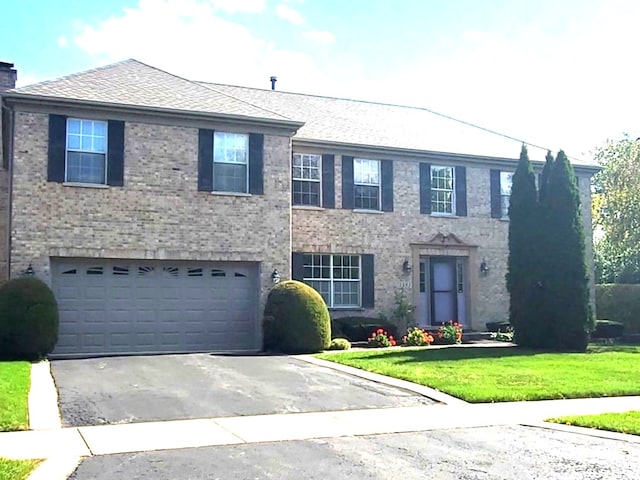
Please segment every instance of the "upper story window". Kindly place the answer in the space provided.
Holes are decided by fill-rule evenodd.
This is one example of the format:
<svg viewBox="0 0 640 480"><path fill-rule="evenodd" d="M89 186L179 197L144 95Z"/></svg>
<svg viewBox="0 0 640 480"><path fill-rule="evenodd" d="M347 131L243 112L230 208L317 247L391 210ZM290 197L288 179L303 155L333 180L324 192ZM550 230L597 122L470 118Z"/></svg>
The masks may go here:
<svg viewBox="0 0 640 480"><path fill-rule="evenodd" d="M454 167L436 166L431 166L431 213L455 215L456 211L455 206L455 182Z"/></svg>
<svg viewBox="0 0 640 480"><path fill-rule="evenodd" d="M509 204L510 197L511 193L512 184L513 172L500 171L500 202L501 214L502 218L508 218Z"/></svg>
<svg viewBox="0 0 640 480"><path fill-rule="evenodd" d="M66 152L65 181L74 183L107 184L107 141L108 123L104 121L68 118L66 128Z"/></svg>
<svg viewBox="0 0 640 480"><path fill-rule="evenodd" d="M248 193L248 183L249 135L214 131L213 150L213 191L244 193Z"/></svg>
<svg viewBox="0 0 640 480"><path fill-rule="evenodd" d="M357 158L354 161L354 209L376 210L380 210L380 198L381 194L380 183L380 162L376 160L361 159Z"/></svg>
<svg viewBox="0 0 640 480"><path fill-rule="evenodd" d="M317 206L321 206L321 198L322 156L314 154L294 154L292 162L292 176L293 182L292 189L293 205Z"/></svg>

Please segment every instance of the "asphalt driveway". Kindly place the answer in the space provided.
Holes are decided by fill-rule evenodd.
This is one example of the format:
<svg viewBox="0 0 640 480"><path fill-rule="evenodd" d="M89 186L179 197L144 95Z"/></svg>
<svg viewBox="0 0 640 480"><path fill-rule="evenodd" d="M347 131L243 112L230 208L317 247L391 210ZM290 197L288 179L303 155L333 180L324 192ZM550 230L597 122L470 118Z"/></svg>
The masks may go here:
<svg viewBox="0 0 640 480"><path fill-rule="evenodd" d="M110 480L115 478L169 480L222 479L228 480L263 479L296 480L324 480L328 478L363 480L421 480L425 478L443 480L543 479L548 480L612 480L640 478L640 444L522 426L506 426L446 430L423 432L242 445L111 455L86 458L70 480Z"/></svg>
<svg viewBox="0 0 640 480"><path fill-rule="evenodd" d="M310 412L426 405L434 402L419 395L310 364L294 357L280 356L224 356L205 354L120 357L52 361L51 368L59 394L60 409L64 426L79 426L184 419L300 412Z"/></svg>

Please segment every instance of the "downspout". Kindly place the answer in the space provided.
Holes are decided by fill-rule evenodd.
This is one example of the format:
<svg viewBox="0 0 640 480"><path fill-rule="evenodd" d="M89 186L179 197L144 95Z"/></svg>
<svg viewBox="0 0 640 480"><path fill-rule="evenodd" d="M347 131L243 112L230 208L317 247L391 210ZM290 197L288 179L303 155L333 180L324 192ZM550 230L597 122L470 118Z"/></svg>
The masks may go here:
<svg viewBox="0 0 640 480"><path fill-rule="evenodd" d="M13 109L8 107L1 99L2 109L8 112L8 125L5 131L6 131L8 137L7 150L2 153L7 156L8 183L7 212L8 217L6 237L7 255L7 275L9 280L11 277L12 233L12 220L13 198L13 176L14 130L15 113Z"/></svg>

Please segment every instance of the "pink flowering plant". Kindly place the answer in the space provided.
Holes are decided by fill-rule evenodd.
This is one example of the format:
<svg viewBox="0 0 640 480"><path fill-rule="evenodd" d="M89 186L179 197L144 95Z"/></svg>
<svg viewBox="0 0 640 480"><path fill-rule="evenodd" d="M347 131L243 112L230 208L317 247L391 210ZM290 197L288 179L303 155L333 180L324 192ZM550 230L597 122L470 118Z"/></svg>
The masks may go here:
<svg viewBox="0 0 640 480"><path fill-rule="evenodd" d="M375 330L368 339L367 346L375 348L381 348L393 346L396 346L396 341L393 336L381 328Z"/></svg>
<svg viewBox="0 0 640 480"><path fill-rule="evenodd" d="M463 332L461 324L453 321L445 322L440 328L439 326L438 337L446 343L453 344L460 344L462 341Z"/></svg>

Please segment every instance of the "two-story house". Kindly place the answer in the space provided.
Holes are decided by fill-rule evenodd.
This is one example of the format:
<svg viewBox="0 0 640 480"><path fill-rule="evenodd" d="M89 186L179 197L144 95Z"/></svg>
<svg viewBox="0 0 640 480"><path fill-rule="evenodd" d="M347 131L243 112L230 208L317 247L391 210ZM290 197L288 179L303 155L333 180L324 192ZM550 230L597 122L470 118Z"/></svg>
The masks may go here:
<svg viewBox="0 0 640 480"><path fill-rule="evenodd" d="M376 315L392 309L396 292L402 289L417 308L417 321L424 326L454 319L477 331L487 322L508 318L508 297L505 287L510 179L521 143L424 109L190 81L132 60L42 83L3 92L3 167L0 178L4 192L0 233L5 232L0 259L6 278L32 273L50 284L59 302L61 326L56 355L78 355L204 351L248 351L261 349L261 312L275 277L300 279L320 291L333 315ZM585 230L590 231L590 176L596 171L592 165L575 163L584 210ZM530 146L531 158L542 161L546 152Z"/></svg>

